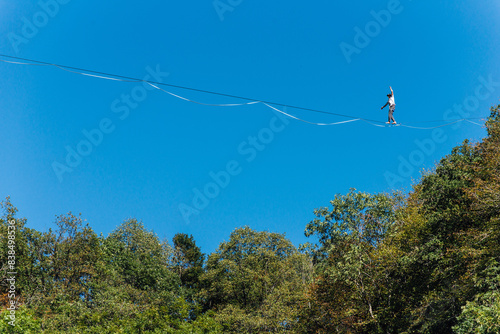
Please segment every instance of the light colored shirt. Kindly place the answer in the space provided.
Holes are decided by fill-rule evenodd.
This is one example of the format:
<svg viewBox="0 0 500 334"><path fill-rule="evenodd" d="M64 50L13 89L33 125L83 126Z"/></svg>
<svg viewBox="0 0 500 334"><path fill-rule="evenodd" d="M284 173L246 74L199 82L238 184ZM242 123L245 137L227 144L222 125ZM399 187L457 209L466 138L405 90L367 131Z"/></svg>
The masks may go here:
<svg viewBox="0 0 500 334"><path fill-rule="evenodd" d="M392 94L391 97L390 96L388 102L390 106L394 106L395 105L395 101L394 94Z"/></svg>

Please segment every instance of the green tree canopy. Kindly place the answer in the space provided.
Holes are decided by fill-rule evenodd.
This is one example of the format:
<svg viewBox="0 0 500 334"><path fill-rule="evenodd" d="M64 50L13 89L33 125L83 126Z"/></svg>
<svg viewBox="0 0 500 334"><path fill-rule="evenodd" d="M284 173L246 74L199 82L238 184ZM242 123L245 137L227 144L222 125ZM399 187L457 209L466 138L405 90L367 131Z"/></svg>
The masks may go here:
<svg viewBox="0 0 500 334"><path fill-rule="evenodd" d="M231 233L229 241L221 243L218 249L208 257L206 268L206 272L203 277L204 288L202 294L207 307L218 311L219 322L223 324L225 332L232 333L279 332L292 330L297 324L299 303L303 296L304 287L310 276L310 263L306 256L299 253L289 240L282 234L267 232L258 232L247 227L237 229Z"/></svg>

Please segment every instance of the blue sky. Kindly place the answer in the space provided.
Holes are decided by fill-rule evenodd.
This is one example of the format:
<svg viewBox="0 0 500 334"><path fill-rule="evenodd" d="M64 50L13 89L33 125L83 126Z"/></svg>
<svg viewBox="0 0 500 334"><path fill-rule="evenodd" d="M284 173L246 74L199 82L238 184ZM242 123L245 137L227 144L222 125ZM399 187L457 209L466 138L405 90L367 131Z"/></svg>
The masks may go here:
<svg viewBox="0 0 500 334"><path fill-rule="evenodd" d="M285 120L262 104L234 107L214 107L190 103L138 83L110 81L66 72L53 67L15 65L1 62L0 67L0 144L0 197L10 197L30 226L42 231L54 226L55 215L80 212L96 232L107 234L124 220L134 216L163 238L170 239L178 232L192 234L205 253L211 252L237 227L247 225L256 229L284 233L297 245L308 240L302 234L316 207L328 206L335 193L347 193L350 187L374 193L397 189L408 190L423 168L429 168L465 138L478 140L485 135L484 128L466 122L429 131L407 127L379 127L360 121L333 126L315 126L291 119ZM500 97L499 30L500 3L492 0L423 2L406 0L341 2L327 1L174 1L78 1L74 0L10 1L0 0L0 54L16 56L156 81L386 122L388 109L380 110L392 85L396 95L396 121L408 126L429 127L445 124L448 119L485 116ZM178 95L206 103L240 103L245 101L185 90L162 87ZM334 122L348 119L286 107L286 112L312 122ZM67 163L66 158L71 149L82 154ZM67 166L58 175L53 166ZM92 144L85 133L94 135Z"/></svg>

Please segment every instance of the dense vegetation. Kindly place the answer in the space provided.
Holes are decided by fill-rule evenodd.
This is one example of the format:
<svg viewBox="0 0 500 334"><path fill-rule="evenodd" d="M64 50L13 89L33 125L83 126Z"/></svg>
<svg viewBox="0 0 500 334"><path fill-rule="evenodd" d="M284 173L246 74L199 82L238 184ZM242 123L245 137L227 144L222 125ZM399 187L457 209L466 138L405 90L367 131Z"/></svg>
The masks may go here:
<svg viewBox="0 0 500 334"><path fill-rule="evenodd" d="M315 210L315 217L304 230L313 241L297 249L283 234L255 231L248 227L238 228L208 257L202 253L192 236L177 233L171 243L159 240L158 236L135 219L127 220L107 237L97 234L77 216L70 213L57 217L54 229L44 233L29 228L25 219L18 218L16 209L8 198L2 203L3 215L0 220L1 306L0 333L399 333L434 333L438 334L500 333L500 107L494 108L486 124L488 137L478 143L465 142L440 161L434 170L425 172L409 194L370 194L352 190L346 195L337 194L327 207ZM15 241L17 309L15 327L9 325L8 310L8 225L14 220L16 227Z"/></svg>

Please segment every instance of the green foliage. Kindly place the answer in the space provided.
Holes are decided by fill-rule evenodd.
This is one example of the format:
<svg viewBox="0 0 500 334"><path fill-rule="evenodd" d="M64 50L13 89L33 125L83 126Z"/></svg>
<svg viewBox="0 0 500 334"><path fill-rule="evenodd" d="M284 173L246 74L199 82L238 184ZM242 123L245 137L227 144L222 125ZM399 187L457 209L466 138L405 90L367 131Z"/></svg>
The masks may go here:
<svg viewBox="0 0 500 334"><path fill-rule="evenodd" d="M337 194L331 202L332 208L331 210L325 207L313 211L317 218L306 225L305 235L308 237L315 235L319 238L320 248L312 255L319 260L324 259L337 250L339 245L355 240L369 247L376 247L384 237L395 218L393 212L393 208L400 196L396 194L392 197L384 194L380 194L372 195L367 193L357 192L353 188L347 195Z"/></svg>
<svg viewBox="0 0 500 334"><path fill-rule="evenodd" d="M41 273L33 267L33 255L41 251L31 246L30 240L32 235L39 235L40 233L26 227L26 219L21 219L16 217L18 210L12 204L9 197L0 204L3 210L3 214L0 218L0 264L1 286L4 287L8 286L6 281L7 277L7 272L14 271L18 273L16 276L16 295L26 297L30 296L36 283L33 281L39 278ZM15 256L14 263L9 261L8 255ZM14 244L9 244L9 236L13 239ZM8 270L12 265L15 270ZM2 305L7 300L1 299ZM13 248L8 247L9 245Z"/></svg>
<svg viewBox="0 0 500 334"><path fill-rule="evenodd" d="M174 248L172 261L174 270L178 275L182 285L186 290L188 300L192 301L200 283L200 278L203 272L203 266L205 257L198 246L197 247L193 237L185 234L176 234L173 239Z"/></svg>
<svg viewBox="0 0 500 334"><path fill-rule="evenodd" d="M158 291L178 289L180 281L175 277L169 267L173 251L170 245L166 242L160 242L159 238L151 231L147 231L144 227L143 223L134 219L130 219L121 225L109 235L104 242L103 246L105 253L105 259L112 268L117 271L126 283L139 290L151 290Z"/></svg>
<svg viewBox="0 0 500 334"><path fill-rule="evenodd" d="M473 302L467 302L466 306L463 307L463 312L458 318L459 324L454 327L455 333L460 334L493 334L500 333L500 292L490 293L479 296L477 296Z"/></svg>
<svg viewBox="0 0 500 334"><path fill-rule="evenodd" d="M311 295L308 305L304 310L304 322L309 324L309 329L330 332L340 331L353 332L377 328L372 324L376 322L375 308L379 303L380 295L383 293L387 274L378 252L379 246L396 218L394 209L401 199L399 193L392 196L381 194L373 195L352 190L346 195L337 194L331 202L332 209L324 208L315 211L316 218L306 226L305 236L317 235L320 246L312 253L319 263L318 267L319 277L311 287Z"/></svg>
<svg viewBox="0 0 500 334"><path fill-rule="evenodd" d="M500 333L500 274L499 276L500 266L493 264L488 270L490 276L493 271L498 275L495 277L482 277L477 285L482 290L486 287L486 291L477 294L472 301L467 301L466 305L462 307L462 312L458 318L458 324L453 328L456 334L493 334Z"/></svg>
<svg viewBox="0 0 500 334"><path fill-rule="evenodd" d="M6 310L0 313L0 333L9 334L33 334L40 333L40 321L35 318L33 311L25 307L22 307L14 311L14 318L10 317L10 312Z"/></svg>
<svg viewBox="0 0 500 334"><path fill-rule="evenodd" d="M6 235L8 221L16 220L16 268L18 272L16 284L17 301L21 308L16 311L16 327L7 326L3 321L1 332L52 333L218 333L220 328L212 315L201 315L194 321L189 320L193 306L182 297L181 282L171 266L173 251L166 241L162 243L154 233L145 229L143 224L134 219L125 222L107 237L97 237L89 226L84 226L81 218L70 214L56 217L57 230L42 233L26 228L25 220L14 217L17 211L8 199L3 204L5 214L0 220L1 238L2 280L6 279ZM2 295L1 301L5 306L8 301L6 295Z"/></svg>
<svg viewBox="0 0 500 334"><path fill-rule="evenodd" d="M222 242L216 252L210 255L207 261L206 270L202 280L204 285L201 295L205 301L206 308L217 310L216 318L224 327L224 333L247 333L289 331L296 326L299 309L299 304L303 297L304 288L310 277L310 265L307 257L299 253L295 247L281 234L266 232L258 232L245 227L233 231L228 242Z"/></svg>

